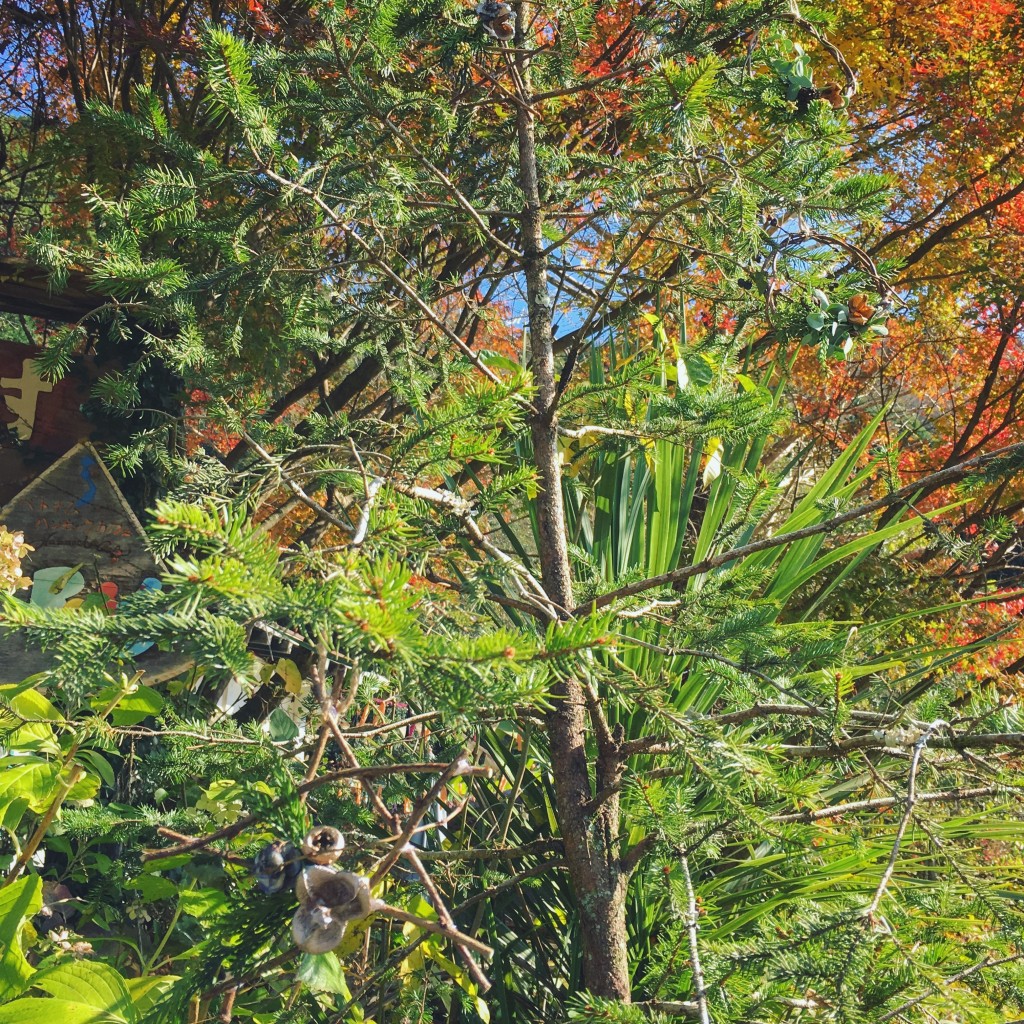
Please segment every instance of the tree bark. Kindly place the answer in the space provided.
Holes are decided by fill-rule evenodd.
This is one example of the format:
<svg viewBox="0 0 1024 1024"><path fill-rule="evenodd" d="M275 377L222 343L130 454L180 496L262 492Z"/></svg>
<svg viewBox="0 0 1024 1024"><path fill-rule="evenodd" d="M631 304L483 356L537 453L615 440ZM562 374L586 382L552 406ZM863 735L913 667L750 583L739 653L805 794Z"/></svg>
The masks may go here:
<svg viewBox="0 0 1024 1024"><path fill-rule="evenodd" d="M619 859L619 800L616 794L595 807L587 753L587 698L583 684L571 678L554 686L555 707L546 718L557 810L569 877L578 907L583 941L583 975L585 987L594 995L630 1002L625 907L627 876ZM521 218L532 370L536 392L531 420L531 433L540 486L536 507L540 541L539 552L544 588L566 618L573 607L572 575L569 560L558 446L557 388L552 323L552 302L548 287L543 227L544 213L539 189L535 119L531 104L518 107L517 122L520 180L525 202ZM621 764L615 742L599 731L596 785L600 792L619 779ZM522 48L525 3L519 6L516 69L529 96L529 64Z"/></svg>

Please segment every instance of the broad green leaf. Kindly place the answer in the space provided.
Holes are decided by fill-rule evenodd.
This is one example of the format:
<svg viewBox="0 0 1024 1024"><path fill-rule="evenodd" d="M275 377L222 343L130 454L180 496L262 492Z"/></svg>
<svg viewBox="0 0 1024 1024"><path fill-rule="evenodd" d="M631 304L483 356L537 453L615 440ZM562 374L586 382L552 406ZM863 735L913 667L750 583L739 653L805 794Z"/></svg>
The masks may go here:
<svg viewBox="0 0 1024 1024"><path fill-rule="evenodd" d="M109 965L101 962L77 959L37 973L33 980L33 986L39 988L53 996L57 1000L63 1000L91 1008L99 1013L98 1019L124 1020L131 1024L137 1017L130 993L121 975Z"/></svg>
<svg viewBox="0 0 1024 1024"><path fill-rule="evenodd" d="M182 891L179 896L179 903L182 913L201 919L205 919L222 913L229 907L230 902L225 894L221 890L210 888Z"/></svg>
<svg viewBox="0 0 1024 1024"><path fill-rule="evenodd" d="M127 1018L109 1014L104 1011L73 1001L62 999L20 999L0 1007L0 1024L127 1024Z"/></svg>
<svg viewBox="0 0 1024 1024"><path fill-rule="evenodd" d="M151 687L138 686L138 688L122 697L110 715L110 720L113 725L120 727L135 725L147 718L157 714L162 709L164 701L161 695ZM109 706L117 697L120 691L114 687L108 687L96 694L90 702L95 711L101 711Z"/></svg>
<svg viewBox="0 0 1024 1024"><path fill-rule="evenodd" d="M281 708L275 708L271 713L268 720L268 736L273 743L287 743L299 736L299 727L291 717Z"/></svg>
<svg viewBox="0 0 1024 1024"><path fill-rule="evenodd" d="M114 771L108 760L96 751L90 750L80 750L77 755L76 760L92 768L106 786L114 786L116 779Z"/></svg>
<svg viewBox="0 0 1024 1024"><path fill-rule="evenodd" d="M48 699L37 690L23 683L0 686L0 701L4 701L18 714L28 719L44 719L48 721L58 722L62 720L62 716Z"/></svg>
<svg viewBox="0 0 1024 1024"><path fill-rule="evenodd" d="M20 753L35 753L43 755L58 755L60 751L60 745L52 727L43 723L27 723L3 735L3 745L8 749L16 750Z"/></svg>
<svg viewBox="0 0 1024 1024"><path fill-rule="evenodd" d="M127 884L127 888L137 891L140 895L144 903L152 902L173 897L178 891L178 887L169 879L153 874L142 874L137 877Z"/></svg>
<svg viewBox="0 0 1024 1024"><path fill-rule="evenodd" d="M59 765L55 762L50 762L34 757L8 757L0 759L0 807L13 800L22 799L26 801L29 809L35 813L43 813L48 806L59 771Z"/></svg>
<svg viewBox="0 0 1024 1024"><path fill-rule="evenodd" d="M339 995L346 999L351 997L338 956L333 953L325 954L304 954L295 975L296 979L303 982L313 991L328 992Z"/></svg>
<svg viewBox="0 0 1024 1024"><path fill-rule="evenodd" d="M5 805L2 805L2 813L0 813L0 824L3 828L13 831L18 828L22 819L28 808L28 801L22 797L11 801Z"/></svg>
<svg viewBox="0 0 1024 1024"><path fill-rule="evenodd" d="M300 694L302 689L302 674L295 662L288 658L280 658L275 665L277 674L284 680L286 692L296 696Z"/></svg>
<svg viewBox="0 0 1024 1024"><path fill-rule="evenodd" d="M478 1015L485 1024L489 1024L490 1020L490 1012L486 1002L480 995L473 995L474 1007Z"/></svg>
<svg viewBox="0 0 1024 1024"><path fill-rule="evenodd" d="M177 976L162 975L127 979L123 979L133 1002L137 1016L141 1020L149 1012L160 1004L178 979Z"/></svg>
<svg viewBox="0 0 1024 1024"><path fill-rule="evenodd" d="M90 800L94 798L100 789L100 781L98 777L92 774L86 773L74 784L65 797L65 801L72 802ZM70 769L64 771L65 778Z"/></svg>
<svg viewBox="0 0 1024 1024"><path fill-rule="evenodd" d="M0 944L3 948L0 958L0 1000L5 1000L22 993L34 971L25 957L20 944L20 938L23 922L38 913L42 905L42 881L38 876L30 875L17 880L9 886L0 890Z"/></svg>

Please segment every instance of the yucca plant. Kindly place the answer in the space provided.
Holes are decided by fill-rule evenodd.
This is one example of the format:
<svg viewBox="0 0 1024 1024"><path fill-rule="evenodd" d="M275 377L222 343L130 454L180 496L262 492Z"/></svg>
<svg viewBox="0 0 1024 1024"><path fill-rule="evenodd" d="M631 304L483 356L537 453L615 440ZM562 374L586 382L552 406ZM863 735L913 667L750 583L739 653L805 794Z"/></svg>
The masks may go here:
<svg viewBox="0 0 1024 1024"><path fill-rule="evenodd" d="M987 942L1010 949L1017 933L1014 892L1003 887L1018 861L1011 855L992 884L971 865L973 844L1021 839L1024 827L1001 816L1006 780L997 774L975 792L988 803L966 819L930 822L923 809L913 815L913 844L899 815L906 786L920 787L918 757L942 726L933 724L963 681L955 668L965 649L929 639L925 626L940 609L929 605L929 587L893 551L929 540L936 527L911 511L845 537L812 530L870 496L880 467L871 447L884 409L828 467L810 467L807 450L766 459L786 421L786 381L777 363L763 368L771 389L734 370L726 344L712 355L670 343L663 320L648 340L615 339L591 354L588 392L599 393L624 366L639 390L598 422L616 423L582 445L572 436L564 444L566 507L577 572L591 594L668 574L677 576L671 592L626 602L607 625L611 650L594 655L591 676L617 743L637 749L623 772L622 835L624 857L640 867L630 881L628 921L634 993L664 1010L698 1016L689 950L690 906L698 906L708 998L725 1000L714 1017L815 1010L851 1020L901 989L910 965L879 940L878 920L895 871L912 890L900 924L907 928L928 907L942 920L924 929L935 971L955 974L964 946L933 941L940 930L954 933L958 914L996 914L973 938L980 957ZM552 874L541 874L519 893L536 917L524 919L515 899L495 904L496 924L509 926L511 948L531 946L531 964L562 963L557 975L531 971L531 999L554 999L580 976L578 922L572 894ZM519 753L494 734L491 748L513 786L514 811L494 793L509 833L521 847L545 835L553 804L543 739L531 731ZM869 559L885 560L906 589L904 611L877 621L831 619L832 599ZM966 777L954 764L931 769L929 802L955 801ZM673 350L707 361L711 376L702 383L672 365ZM667 437L658 421L674 403L699 411ZM521 977L510 973L501 1003L510 1008L525 996ZM578 1006L581 1019L620 1019L608 1003ZM787 747L821 760L813 774L780 752ZM505 537L529 566L531 545L509 526ZM978 714L999 717L997 695L977 693ZM858 743L883 751L888 735L900 746L858 761ZM798 539L745 552L746 545L793 533ZM674 746L669 761L652 757L653 748ZM738 550L738 556L709 567L708 561ZM819 809L837 803L850 808L823 815ZM938 521L962 502L931 512ZM865 815L845 829L842 814ZM793 996L797 977L811 995ZM925 882L945 876L937 894Z"/></svg>

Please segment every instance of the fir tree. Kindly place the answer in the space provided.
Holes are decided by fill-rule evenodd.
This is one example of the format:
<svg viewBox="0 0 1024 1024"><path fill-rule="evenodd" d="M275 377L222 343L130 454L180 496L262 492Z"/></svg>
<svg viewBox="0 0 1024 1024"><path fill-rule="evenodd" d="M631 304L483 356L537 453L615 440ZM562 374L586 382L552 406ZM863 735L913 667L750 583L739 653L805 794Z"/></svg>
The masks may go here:
<svg viewBox="0 0 1024 1024"><path fill-rule="evenodd" d="M147 521L164 588L125 597L116 613L46 611L6 598L5 619L57 653L54 671L6 696L8 749L27 749L35 726L37 792L11 796L4 825L40 843L66 803L53 843L54 872L81 887L92 923L126 935L128 915L149 917L109 978L111 1019L414 1019L551 1020L563 1011L573 1020L778 1020L801 1011L834 1021L909 1019L927 1005L982 1023L1019 1004L1017 887L997 846L990 866L973 855L978 843L1017 842L1011 757L1022 738L998 692L964 692L964 643L933 636L931 607L958 603L939 581L912 608L877 588L851 611L849 587L874 562L901 588L913 578L893 546L931 544L938 528L913 505L921 483L889 488L871 452L879 417L824 472L802 479L802 454L771 450L786 412L785 367L799 344L816 346L824 366L886 327L886 273L847 237L886 204L888 180L846 171L846 115L822 83L856 84L816 12L773 3L515 4L508 10L429 2L318 6L299 27L257 38L209 25L191 98L201 114L187 132L144 94L127 110L93 106L77 131L109 155L86 185L90 227L79 237L41 236L34 256L55 270L84 267L101 301L85 321L49 340L45 366L59 374L87 333L132 355L97 391L109 409L139 416L139 387L159 369L191 397L185 425L162 416L106 454L123 471L157 475L164 493ZM366 876L384 907L349 925L339 953L298 955L289 922L303 909L266 863L271 842L299 844L311 824L334 825L349 837L339 863ZM62 962L9 983L0 1022L39 1011L38 992L62 999L78 967ZM142 639L188 655L195 668L160 694L138 684L128 646ZM23 845L7 889L24 899L17 922L41 905ZM946 483L1020 467L1014 451L948 468ZM174 974L147 998L146 979Z"/></svg>

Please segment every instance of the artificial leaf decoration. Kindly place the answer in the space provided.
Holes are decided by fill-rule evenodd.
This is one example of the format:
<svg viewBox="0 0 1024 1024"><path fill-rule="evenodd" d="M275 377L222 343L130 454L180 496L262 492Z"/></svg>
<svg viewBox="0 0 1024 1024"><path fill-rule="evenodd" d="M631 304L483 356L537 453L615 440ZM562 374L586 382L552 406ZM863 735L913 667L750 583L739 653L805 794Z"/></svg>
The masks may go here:
<svg viewBox="0 0 1024 1024"><path fill-rule="evenodd" d="M31 602L39 607L50 608L63 608L68 600L80 592L85 587L85 579L77 567L55 566L35 571L33 578L33 585L31 595Z"/></svg>

